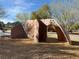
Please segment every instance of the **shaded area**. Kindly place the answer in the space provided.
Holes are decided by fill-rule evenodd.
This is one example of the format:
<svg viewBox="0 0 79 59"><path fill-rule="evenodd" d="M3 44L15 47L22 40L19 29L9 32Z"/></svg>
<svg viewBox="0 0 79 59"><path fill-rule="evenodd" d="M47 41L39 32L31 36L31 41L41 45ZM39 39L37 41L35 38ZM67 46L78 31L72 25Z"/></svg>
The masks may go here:
<svg viewBox="0 0 79 59"><path fill-rule="evenodd" d="M39 42L46 42L47 36L47 27L42 21L38 20L39 24L39 39L38 37Z"/></svg>
<svg viewBox="0 0 79 59"><path fill-rule="evenodd" d="M72 32L70 33L69 34L79 35L79 33L75 32Z"/></svg>
<svg viewBox="0 0 79 59"><path fill-rule="evenodd" d="M79 47L79 42L77 41L71 41L71 45L78 45Z"/></svg>
<svg viewBox="0 0 79 59"><path fill-rule="evenodd" d="M48 43L58 43L59 42L57 38L52 38L48 37L46 41Z"/></svg>
<svg viewBox="0 0 79 59"><path fill-rule="evenodd" d="M19 39L23 38L27 38L27 36L25 32L21 23L14 25L11 30L11 38L14 39L19 38Z"/></svg>

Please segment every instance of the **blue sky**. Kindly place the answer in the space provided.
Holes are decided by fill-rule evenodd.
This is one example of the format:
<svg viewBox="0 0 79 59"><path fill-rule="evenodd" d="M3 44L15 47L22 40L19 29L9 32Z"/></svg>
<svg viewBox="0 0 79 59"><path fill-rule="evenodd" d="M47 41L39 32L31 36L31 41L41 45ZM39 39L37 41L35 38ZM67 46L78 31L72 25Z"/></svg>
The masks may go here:
<svg viewBox="0 0 79 59"><path fill-rule="evenodd" d="M21 12L25 12L32 13L30 12L35 11L39 9L42 5L47 4L51 4L52 1L54 4L59 3L57 2L63 3L64 6L67 2L67 6L69 1L70 3L69 4L73 1L71 0L0 0L0 5L6 10L8 17L3 19L0 19L1 20L5 22L5 23L10 22L16 21L14 20L17 13Z"/></svg>
<svg viewBox="0 0 79 59"><path fill-rule="evenodd" d="M51 0L0 0L0 5L6 10L8 17L3 19L0 19L1 20L5 22L6 23L10 21L11 22L16 21L14 20L17 13L22 12L26 12L31 13L32 11L36 11L38 9L44 4L50 4Z"/></svg>

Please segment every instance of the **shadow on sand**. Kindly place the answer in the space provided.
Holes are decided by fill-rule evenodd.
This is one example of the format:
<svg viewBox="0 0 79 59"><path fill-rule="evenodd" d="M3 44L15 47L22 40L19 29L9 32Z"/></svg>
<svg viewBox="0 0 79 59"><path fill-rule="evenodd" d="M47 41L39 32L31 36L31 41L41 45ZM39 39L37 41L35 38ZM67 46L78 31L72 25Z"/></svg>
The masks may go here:
<svg viewBox="0 0 79 59"><path fill-rule="evenodd" d="M46 43L60 43L57 38L47 38ZM71 45L75 45L79 46L79 41L71 41Z"/></svg>
<svg viewBox="0 0 79 59"><path fill-rule="evenodd" d="M46 43L58 43L59 42L57 38L52 38L48 37L46 41Z"/></svg>
<svg viewBox="0 0 79 59"><path fill-rule="evenodd" d="M79 33L75 33L71 32L73 33L68 33L70 34L79 35Z"/></svg>
<svg viewBox="0 0 79 59"><path fill-rule="evenodd" d="M71 45L75 45L79 46L79 41L71 41Z"/></svg>

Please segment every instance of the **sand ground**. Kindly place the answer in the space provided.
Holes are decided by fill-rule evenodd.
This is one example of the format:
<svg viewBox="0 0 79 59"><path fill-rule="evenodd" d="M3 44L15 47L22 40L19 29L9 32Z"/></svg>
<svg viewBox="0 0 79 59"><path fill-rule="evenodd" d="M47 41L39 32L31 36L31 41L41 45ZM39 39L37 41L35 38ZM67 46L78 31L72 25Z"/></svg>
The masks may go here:
<svg viewBox="0 0 79 59"><path fill-rule="evenodd" d="M49 42L45 43L41 43L35 44L32 43L32 44L26 42L28 41L24 40L18 40L20 41L16 40L12 41L13 40L0 40L0 59L79 59L79 45L77 44L71 45L64 45L64 43L59 44L61 43L47 43ZM72 41L77 41L77 43L79 43L78 40L79 42L79 35L76 35L70 34L70 37ZM55 38L56 36L57 35L53 35ZM48 35L51 36L53 36L52 35ZM30 42L29 39L28 42Z"/></svg>

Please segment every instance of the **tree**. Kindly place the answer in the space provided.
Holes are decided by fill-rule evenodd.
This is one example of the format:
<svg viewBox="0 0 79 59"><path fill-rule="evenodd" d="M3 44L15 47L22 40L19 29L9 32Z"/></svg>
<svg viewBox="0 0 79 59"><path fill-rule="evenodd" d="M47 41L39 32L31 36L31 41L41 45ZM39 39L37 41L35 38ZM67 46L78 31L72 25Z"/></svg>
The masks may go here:
<svg viewBox="0 0 79 59"><path fill-rule="evenodd" d="M1 8L0 6L0 18L5 17L6 12L5 12L4 8Z"/></svg>
<svg viewBox="0 0 79 59"><path fill-rule="evenodd" d="M9 22L6 24L5 25L5 30L10 30L12 26L13 23Z"/></svg>
<svg viewBox="0 0 79 59"><path fill-rule="evenodd" d="M16 16L16 20L22 22L26 22L24 21L30 19L30 15L27 13L18 13Z"/></svg>
<svg viewBox="0 0 79 59"><path fill-rule="evenodd" d="M6 11L5 13L4 7L3 9L0 5L0 18L1 18L5 17ZM4 33L5 24L1 21L0 22L0 31L1 29Z"/></svg>
<svg viewBox="0 0 79 59"><path fill-rule="evenodd" d="M15 21L17 22L12 23L13 26L21 24L19 21Z"/></svg>
<svg viewBox="0 0 79 59"><path fill-rule="evenodd" d="M38 19L38 16L36 12L32 12L31 17L31 19L35 20L33 19Z"/></svg>
<svg viewBox="0 0 79 59"><path fill-rule="evenodd" d="M78 17L76 17L76 14L78 14L79 12L75 13L77 12L75 11L79 10L73 7L75 6L72 1L71 3L69 0L65 0L62 2L63 1L59 2L61 1L57 1L57 3L53 3L52 1L51 8L52 12L52 16L53 16L59 20L63 25L63 27L64 27L68 30L70 30L71 26L72 25L75 24L76 20ZM77 2L77 0L75 0L73 1ZM64 1L65 4L63 4ZM78 6L77 5L77 7L78 7ZM72 24L72 23L73 23L74 24Z"/></svg>
<svg viewBox="0 0 79 59"><path fill-rule="evenodd" d="M0 31L1 29L4 33L4 29L5 25L1 20L0 23Z"/></svg>
<svg viewBox="0 0 79 59"><path fill-rule="evenodd" d="M43 5L40 9L35 12L32 12L32 17L30 18L35 19L44 19L51 18L51 12L50 7L46 4L47 5Z"/></svg>

